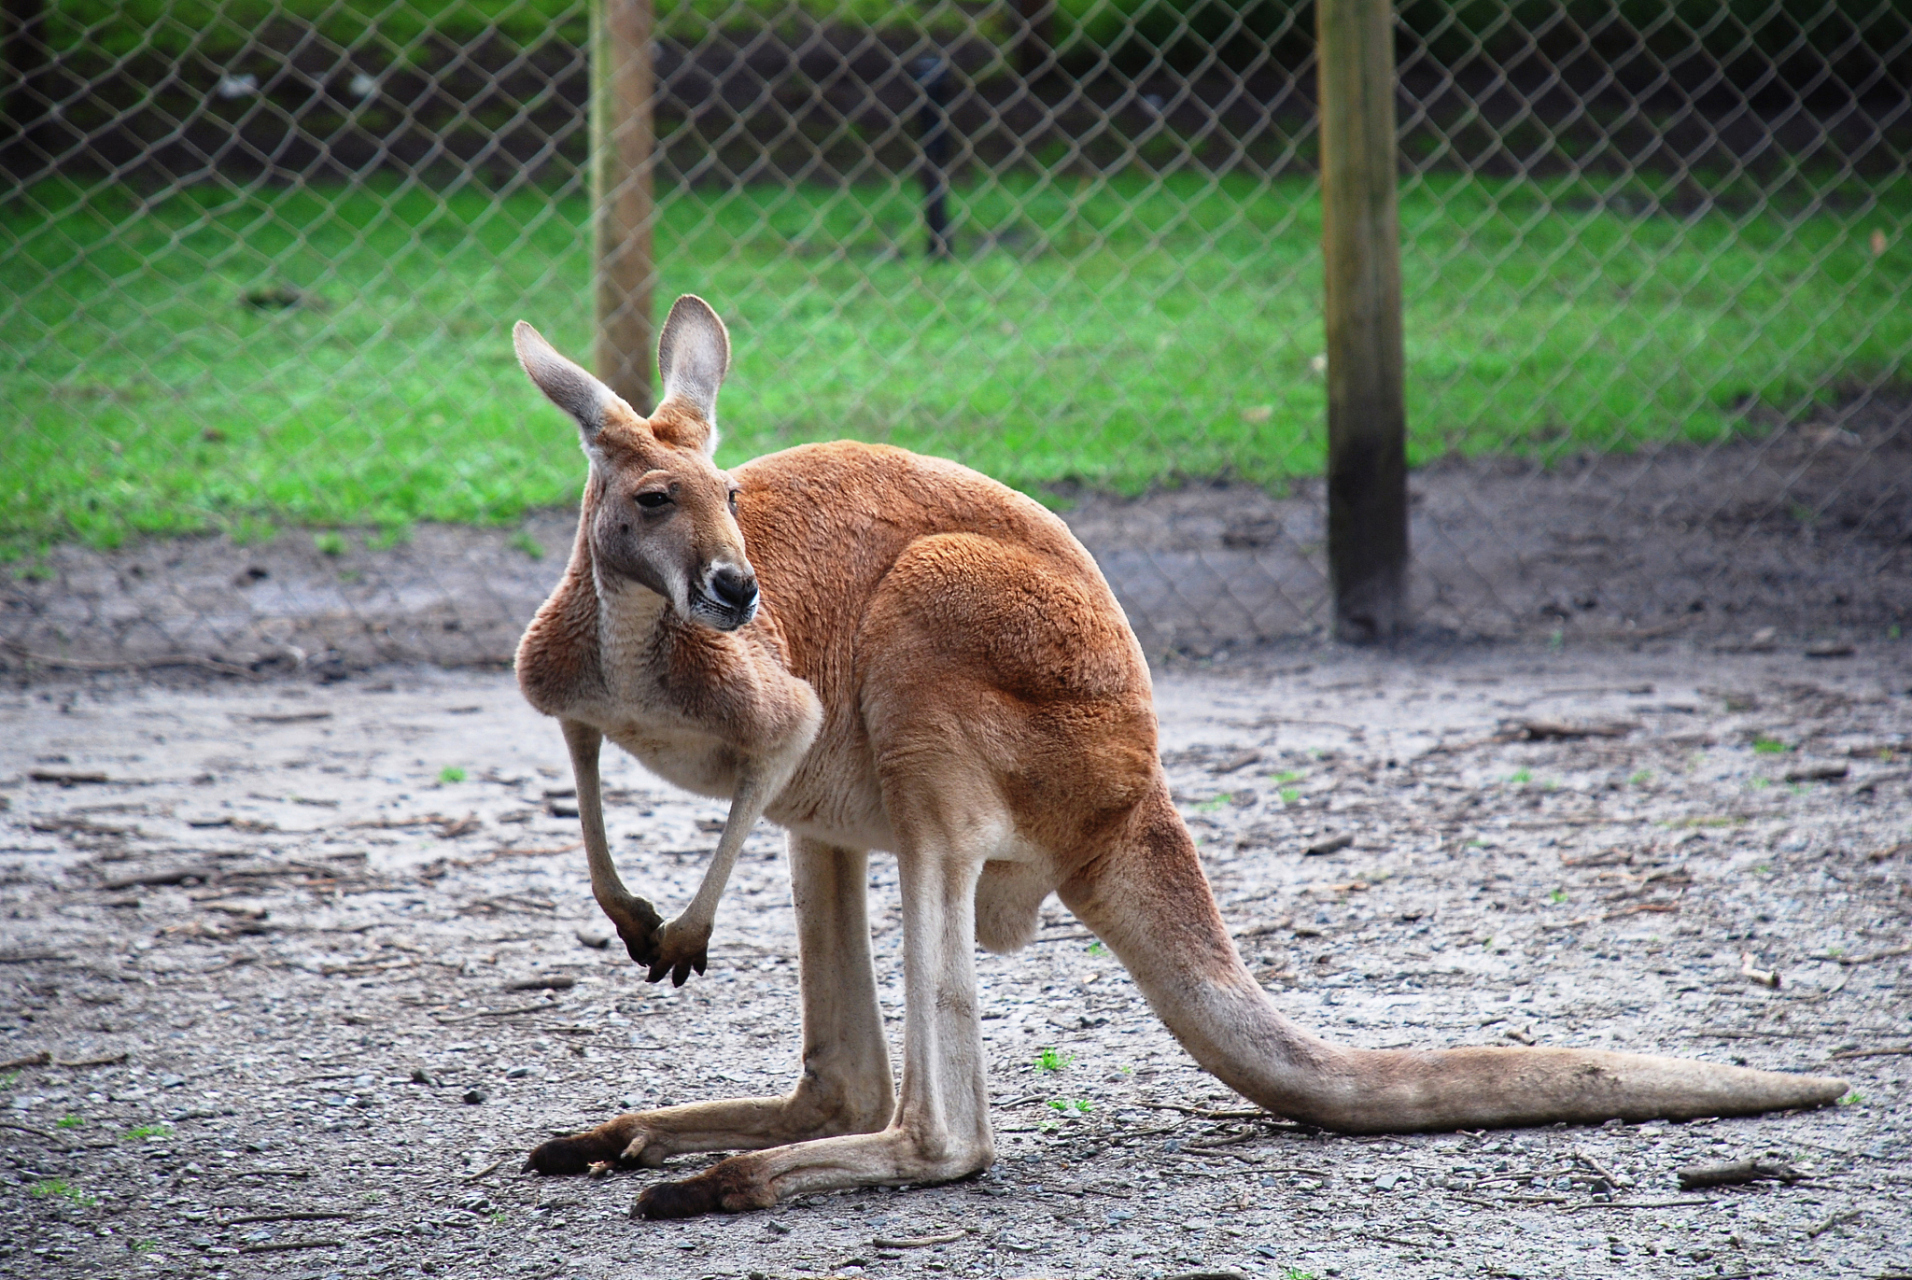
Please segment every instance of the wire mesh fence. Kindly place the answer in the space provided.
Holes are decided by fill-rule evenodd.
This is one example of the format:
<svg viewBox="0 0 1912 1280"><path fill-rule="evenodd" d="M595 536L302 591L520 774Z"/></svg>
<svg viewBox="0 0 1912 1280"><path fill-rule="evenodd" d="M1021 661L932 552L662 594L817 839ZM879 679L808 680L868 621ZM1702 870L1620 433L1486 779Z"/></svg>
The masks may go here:
<svg viewBox="0 0 1912 1280"><path fill-rule="evenodd" d="M0 633L18 662L498 660L555 573L582 470L571 433L514 368L507 328L523 316L580 357L592 349L591 12L576 0L38 0L6 6L0 319L6 353L0 548L9 560ZM658 7L652 45L654 297L699 292L730 321L738 359L725 391L726 463L806 440L856 435L955 457L1045 498L1095 550L1152 651L1197 650L1319 632L1325 625L1320 201L1311 7L1249 0L1045 0L879 5L863 0L696 0ZM1428 632L1488 635L1758 635L1761 628L1880 634L1912 614L1912 242L1912 14L1875 0L1405 0L1395 15L1416 617Z"/></svg>

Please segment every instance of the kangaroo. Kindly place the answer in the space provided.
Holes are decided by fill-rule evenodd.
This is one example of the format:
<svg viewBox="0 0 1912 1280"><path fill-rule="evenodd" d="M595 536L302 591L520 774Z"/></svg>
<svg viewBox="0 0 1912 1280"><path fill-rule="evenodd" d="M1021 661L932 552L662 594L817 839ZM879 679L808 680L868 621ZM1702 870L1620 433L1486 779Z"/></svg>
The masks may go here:
<svg viewBox="0 0 1912 1280"><path fill-rule="evenodd" d="M1097 565L1059 519L1029 498L957 464L863 443L806 444L725 472L714 466L717 394L731 355L726 327L702 300L686 294L672 308L658 343L663 399L648 420L520 321L514 343L529 378L579 425L589 466L575 548L562 580L525 633L515 665L528 702L560 721L571 755L593 894L651 981L704 972L714 912L746 831L761 815L786 829L799 939L802 1069L791 1093L630 1113L531 1150L526 1167L547 1174L583 1173L594 1161L651 1167L680 1152L741 1151L693 1177L648 1186L634 1210L653 1219L764 1208L793 1195L864 1185L939 1182L977 1173L994 1160L973 947L1013 952L1035 936L1040 905L1052 892L1116 954L1175 1037L1203 1068L1271 1113L1345 1133L1372 1133L1746 1114L1827 1104L1847 1091L1844 1081L1664 1057L1553 1048L1358 1049L1324 1040L1284 1018L1246 970L1228 934L1159 763L1150 678L1142 651ZM689 907L669 922L620 883L604 834L597 758L606 736L667 781L732 803L713 858ZM894 1081L876 995L865 900L870 851L896 856L903 914L905 1022L900 1092Z"/></svg>

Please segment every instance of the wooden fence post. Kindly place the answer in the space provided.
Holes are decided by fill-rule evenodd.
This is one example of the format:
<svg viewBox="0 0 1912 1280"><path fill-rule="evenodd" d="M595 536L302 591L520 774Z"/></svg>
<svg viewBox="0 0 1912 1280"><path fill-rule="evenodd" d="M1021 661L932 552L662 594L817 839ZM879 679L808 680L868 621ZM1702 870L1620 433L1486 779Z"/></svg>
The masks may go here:
<svg viewBox="0 0 1912 1280"><path fill-rule="evenodd" d="M652 63L653 0L591 0L591 188L593 207L593 252L596 331L593 358L597 375L640 412L648 414L653 406L653 187L652 182L654 69Z"/></svg>
<svg viewBox="0 0 1912 1280"><path fill-rule="evenodd" d="M1337 639L1359 642L1387 639L1407 629L1408 540L1400 235L1396 188L1395 75L1391 0L1317 0L1318 62L1328 403L1328 550Z"/></svg>

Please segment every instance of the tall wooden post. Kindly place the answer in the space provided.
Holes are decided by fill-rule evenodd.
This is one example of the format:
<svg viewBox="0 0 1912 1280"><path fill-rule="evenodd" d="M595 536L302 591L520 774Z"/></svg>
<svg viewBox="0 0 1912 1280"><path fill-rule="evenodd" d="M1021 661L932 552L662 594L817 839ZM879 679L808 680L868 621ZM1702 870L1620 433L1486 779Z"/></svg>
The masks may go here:
<svg viewBox="0 0 1912 1280"><path fill-rule="evenodd" d="M1395 76L1391 0L1317 0L1319 115L1321 137L1328 409L1328 553L1338 639L1359 642L1387 639L1407 628L1408 539L1400 237L1396 187Z"/></svg>
<svg viewBox="0 0 1912 1280"><path fill-rule="evenodd" d="M655 82L652 62L653 0L591 0L591 173L596 336L593 357L597 375L642 414L651 410L654 333L652 299L654 285L652 164L654 141L653 99Z"/></svg>

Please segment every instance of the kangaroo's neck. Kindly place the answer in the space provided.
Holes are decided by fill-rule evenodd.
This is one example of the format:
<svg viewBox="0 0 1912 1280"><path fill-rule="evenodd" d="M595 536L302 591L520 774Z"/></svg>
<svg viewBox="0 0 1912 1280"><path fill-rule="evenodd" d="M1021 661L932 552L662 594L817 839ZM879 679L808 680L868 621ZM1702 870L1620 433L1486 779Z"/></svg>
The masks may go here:
<svg viewBox="0 0 1912 1280"><path fill-rule="evenodd" d="M667 597L633 580L608 574L593 564L593 587L597 602L599 650L607 672L629 672L654 650L670 612L670 603Z"/></svg>

